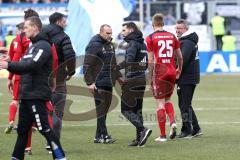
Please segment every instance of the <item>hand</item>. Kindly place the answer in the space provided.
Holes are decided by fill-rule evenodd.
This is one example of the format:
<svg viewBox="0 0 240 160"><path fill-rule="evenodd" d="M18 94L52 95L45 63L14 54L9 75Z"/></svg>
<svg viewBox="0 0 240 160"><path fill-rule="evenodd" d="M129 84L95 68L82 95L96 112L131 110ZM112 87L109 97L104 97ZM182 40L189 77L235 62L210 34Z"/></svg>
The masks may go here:
<svg viewBox="0 0 240 160"><path fill-rule="evenodd" d="M69 76L66 77L66 81L70 80L72 76L67 75Z"/></svg>
<svg viewBox="0 0 240 160"><path fill-rule="evenodd" d="M8 62L4 61L0 61L0 69L7 69L8 67Z"/></svg>
<svg viewBox="0 0 240 160"><path fill-rule="evenodd" d="M122 86L124 82L124 79L121 77L120 76L117 80L120 85Z"/></svg>
<svg viewBox="0 0 240 160"><path fill-rule="evenodd" d="M180 71L177 67L176 72L176 79L180 79L179 78L181 74L181 69Z"/></svg>
<svg viewBox="0 0 240 160"><path fill-rule="evenodd" d="M8 89L11 94L13 93L13 84L12 80L9 80L8 78L7 85Z"/></svg>
<svg viewBox="0 0 240 160"><path fill-rule="evenodd" d="M88 86L89 91L93 94L94 94L94 92L97 88L95 84L96 83L92 83L92 84Z"/></svg>

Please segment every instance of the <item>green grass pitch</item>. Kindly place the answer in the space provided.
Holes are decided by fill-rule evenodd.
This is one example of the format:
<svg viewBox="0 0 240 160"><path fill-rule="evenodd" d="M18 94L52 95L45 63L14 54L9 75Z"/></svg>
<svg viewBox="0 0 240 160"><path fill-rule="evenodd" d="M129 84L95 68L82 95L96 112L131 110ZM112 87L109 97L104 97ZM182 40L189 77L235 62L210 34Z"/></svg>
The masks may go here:
<svg viewBox="0 0 240 160"><path fill-rule="evenodd" d="M96 119L85 121L64 121L63 125L61 142L65 151L68 160L159 160L237 160L240 156L240 79L240 75L207 75L201 77L201 83L196 87L193 104L204 134L201 138L169 140L163 143L157 143L153 140L159 135L159 131L155 117L156 105L154 99L149 97L144 99L144 108L143 112L145 121L145 125L153 130L153 132L144 148L135 147L131 148L126 145L135 137L135 130L133 126L121 116L120 109L119 96L117 96L118 99L114 101L118 105L108 115L107 123L109 133L117 140L115 144L93 144L93 138L95 133L96 123ZM8 108L11 98L7 90L5 79L1 79L0 88L0 160L9 160L16 140L16 132L7 135L4 132L8 119ZM26 156L25 160L48 160L52 159L45 149L45 139L38 133L34 133L32 141L32 156ZM93 99L82 95L69 95L68 99L74 101L70 108L70 113L83 113L94 108ZM172 100L174 103L179 132L181 125L181 120L177 103L177 97L175 91ZM80 86L84 86L81 78L75 79L68 82L68 84ZM85 89L80 88L80 93L87 94ZM83 115L79 115L85 119ZM68 116L67 119L72 118Z"/></svg>

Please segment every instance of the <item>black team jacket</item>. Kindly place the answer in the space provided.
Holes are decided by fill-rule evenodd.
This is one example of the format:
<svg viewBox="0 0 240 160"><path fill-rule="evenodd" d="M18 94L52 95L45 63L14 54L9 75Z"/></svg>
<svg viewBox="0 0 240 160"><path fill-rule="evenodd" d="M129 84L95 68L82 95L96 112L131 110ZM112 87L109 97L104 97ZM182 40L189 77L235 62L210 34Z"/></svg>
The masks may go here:
<svg viewBox="0 0 240 160"><path fill-rule="evenodd" d="M61 82L64 81L67 76L71 76L74 75L75 71L76 63L76 54L74 50L69 36L65 33L63 28L61 26L54 24L50 24L43 27L42 32L44 32L49 38L52 44L53 43L55 45L58 57L58 64L59 66L57 74L57 82Z"/></svg>
<svg viewBox="0 0 240 160"><path fill-rule="evenodd" d="M94 83L96 84L96 86L110 87L114 86L117 78L121 76L121 74L116 68L116 63L115 48L112 42L109 42L103 39L100 35L101 34L97 34L91 39L85 50L86 51L84 60L84 64L83 68L84 72L84 78L87 85Z"/></svg>
<svg viewBox="0 0 240 160"><path fill-rule="evenodd" d="M31 38L32 44L27 51L27 54L18 62L8 62L8 70L12 73L18 74L21 75L20 84L20 99L29 100L51 100L51 90L49 84L49 80L50 74L52 71L52 51L50 43L49 43L47 38L40 33L38 35L33 38Z"/></svg>
<svg viewBox="0 0 240 160"><path fill-rule="evenodd" d="M146 70L148 66L147 62L148 62L146 45L145 45L142 32L139 31L135 31L131 33L126 37L124 39L127 43L126 51L125 56L125 60L118 65L118 69L125 69L125 76L127 79L132 78L145 78L145 70Z"/></svg>
<svg viewBox="0 0 240 160"><path fill-rule="evenodd" d="M178 85L191 84L198 84L200 81L200 66L199 62L198 45L197 46L198 40L198 36L195 32L191 33L186 32L186 33L182 35L183 36L179 38L181 51L183 56L183 65L182 72L179 79L178 78L177 83Z"/></svg>

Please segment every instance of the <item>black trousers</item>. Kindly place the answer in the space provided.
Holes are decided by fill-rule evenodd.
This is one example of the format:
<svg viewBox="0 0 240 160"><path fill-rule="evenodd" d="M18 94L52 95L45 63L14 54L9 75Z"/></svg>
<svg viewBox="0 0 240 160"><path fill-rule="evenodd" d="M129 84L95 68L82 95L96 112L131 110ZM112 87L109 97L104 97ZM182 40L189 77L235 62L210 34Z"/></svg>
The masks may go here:
<svg viewBox="0 0 240 160"><path fill-rule="evenodd" d="M104 136L108 135L107 127L106 126L106 122L107 114L111 104L112 98L112 87L104 86L97 86L97 89L94 94L94 97L96 109L97 122L96 137Z"/></svg>
<svg viewBox="0 0 240 160"><path fill-rule="evenodd" d="M221 51L222 49L222 43L223 45L222 39L223 35L217 35L215 36L216 40L216 44L217 50Z"/></svg>
<svg viewBox="0 0 240 160"><path fill-rule="evenodd" d="M181 132L189 134L193 131L192 130L198 131L200 128L196 115L192 107L192 100L194 92L196 85L191 85L191 84L189 85L179 85L177 86L178 104L181 112L182 120L182 125Z"/></svg>
<svg viewBox="0 0 240 160"><path fill-rule="evenodd" d="M65 81L57 82L57 84L55 92L53 92L52 97L52 101L54 108L54 112L52 116L53 124L53 130L58 138L60 139L62 126L62 120L64 113L64 109L66 101L66 96L67 92L66 85L66 81L64 80Z"/></svg>
<svg viewBox="0 0 240 160"><path fill-rule="evenodd" d="M135 126L136 130L136 140L139 140L140 138L140 132L144 129L142 112L143 104L143 99L144 93L146 86L146 82L144 78L142 79L138 78L140 79L132 79L125 81L122 87L121 104L121 112L124 116L127 119Z"/></svg>
<svg viewBox="0 0 240 160"><path fill-rule="evenodd" d="M48 112L46 108L46 102L41 100L20 100L19 115L18 125L17 132L18 134L17 139L12 156L12 157L16 159L23 160L24 158L24 152L26 144L27 144L28 134L33 123L35 122L37 126L40 133L45 137L53 152L52 151L53 157L53 159L59 159L65 157L65 155L60 143L59 139L56 136L52 130L49 125L48 118Z"/></svg>

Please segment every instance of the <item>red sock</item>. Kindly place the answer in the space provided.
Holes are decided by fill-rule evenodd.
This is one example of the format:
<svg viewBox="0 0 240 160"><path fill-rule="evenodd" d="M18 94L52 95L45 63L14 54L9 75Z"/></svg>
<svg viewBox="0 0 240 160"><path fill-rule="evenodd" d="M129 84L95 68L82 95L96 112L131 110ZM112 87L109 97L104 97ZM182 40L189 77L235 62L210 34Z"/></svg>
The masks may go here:
<svg viewBox="0 0 240 160"><path fill-rule="evenodd" d="M46 105L48 112L48 121L51 129L52 128L53 128L52 118L50 114L53 110L53 106L51 102L49 100L48 102L47 100Z"/></svg>
<svg viewBox="0 0 240 160"><path fill-rule="evenodd" d="M166 114L165 109L158 109L157 111L158 125L159 123L160 133L161 131L160 135L162 136L166 136L166 130L165 126L166 120Z"/></svg>
<svg viewBox="0 0 240 160"><path fill-rule="evenodd" d="M32 134L32 126L28 134L28 139L27 144L25 148L25 149L30 148L31 148L31 144Z"/></svg>
<svg viewBox="0 0 240 160"><path fill-rule="evenodd" d="M165 109L170 121L170 125L171 125L176 122L175 121L174 115L175 115L173 106L171 102L167 102L166 104L165 102Z"/></svg>
<svg viewBox="0 0 240 160"><path fill-rule="evenodd" d="M15 121L15 118L17 110L17 105L14 103L10 103L9 108L9 122L14 121Z"/></svg>
<svg viewBox="0 0 240 160"><path fill-rule="evenodd" d="M48 120L51 130L53 128L52 117L51 118L50 114L48 114Z"/></svg>

